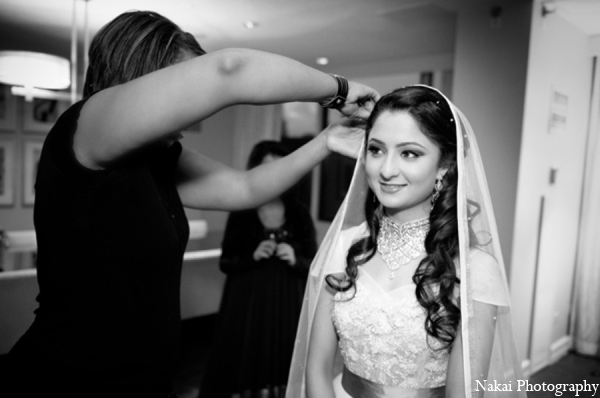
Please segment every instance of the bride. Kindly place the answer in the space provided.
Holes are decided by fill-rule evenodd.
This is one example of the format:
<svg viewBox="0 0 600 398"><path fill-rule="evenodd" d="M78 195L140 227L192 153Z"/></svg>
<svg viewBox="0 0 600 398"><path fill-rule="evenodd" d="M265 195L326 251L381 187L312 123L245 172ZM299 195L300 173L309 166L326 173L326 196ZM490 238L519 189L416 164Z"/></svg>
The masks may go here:
<svg viewBox="0 0 600 398"><path fill-rule="evenodd" d="M495 221L481 160L475 139L467 120L458 109L436 89L419 85L398 89L381 98L368 120L366 140L347 196L323 242L311 268L288 384L287 397L331 398L336 397L422 398L439 397L523 397L515 380L523 378L515 350L510 317L509 295ZM496 391L498 385L512 388L507 391Z"/></svg>

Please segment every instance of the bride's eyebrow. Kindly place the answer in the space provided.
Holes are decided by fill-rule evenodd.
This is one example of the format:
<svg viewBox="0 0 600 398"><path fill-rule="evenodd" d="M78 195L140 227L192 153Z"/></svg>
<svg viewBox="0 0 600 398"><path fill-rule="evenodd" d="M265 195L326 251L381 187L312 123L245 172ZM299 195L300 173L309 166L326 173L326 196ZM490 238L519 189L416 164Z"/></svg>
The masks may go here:
<svg viewBox="0 0 600 398"><path fill-rule="evenodd" d="M400 148L408 146L417 146L423 149L423 150L427 149L422 144L414 141L410 141L408 142L402 142L398 144L394 147L399 148ZM369 138L369 143L372 143L385 146L385 142L382 141L376 138Z"/></svg>
<svg viewBox="0 0 600 398"><path fill-rule="evenodd" d="M396 145L397 148L399 148L407 146L417 146L423 149L427 149L421 144L413 141L414 142L403 142L399 144Z"/></svg>

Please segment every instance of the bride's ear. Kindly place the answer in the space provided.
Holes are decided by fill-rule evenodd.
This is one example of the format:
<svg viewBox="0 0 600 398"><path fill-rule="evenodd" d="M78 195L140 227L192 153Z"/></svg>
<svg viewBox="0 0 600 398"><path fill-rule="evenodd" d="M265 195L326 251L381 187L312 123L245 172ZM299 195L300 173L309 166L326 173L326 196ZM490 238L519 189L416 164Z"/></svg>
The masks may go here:
<svg viewBox="0 0 600 398"><path fill-rule="evenodd" d="M446 174L448 170L448 168L444 168L440 167L436 175L436 179L438 179L443 180L443 179Z"/></svg>

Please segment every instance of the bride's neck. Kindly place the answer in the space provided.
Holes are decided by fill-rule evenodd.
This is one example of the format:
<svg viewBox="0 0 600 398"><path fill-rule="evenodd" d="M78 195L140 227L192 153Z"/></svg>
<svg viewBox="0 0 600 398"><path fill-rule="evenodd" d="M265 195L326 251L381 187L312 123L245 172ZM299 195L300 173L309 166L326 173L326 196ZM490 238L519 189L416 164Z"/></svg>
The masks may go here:
<svg viewBox="0 0 600 398"><path fill-rule="evenodd" d="M396 224L401 225L406 223L415 221L427 218L429 218L430 212L425 209L411 209L406 211L392 212L387 209L384 209L384 214L395 222Z"/></svg>

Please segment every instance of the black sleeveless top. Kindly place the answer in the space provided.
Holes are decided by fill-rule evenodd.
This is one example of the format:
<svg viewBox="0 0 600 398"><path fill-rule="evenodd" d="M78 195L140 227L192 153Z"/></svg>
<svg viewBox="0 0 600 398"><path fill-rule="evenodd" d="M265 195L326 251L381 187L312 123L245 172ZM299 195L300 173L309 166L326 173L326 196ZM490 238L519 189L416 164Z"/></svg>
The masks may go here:
<svg viewBox="0 0 600 398"><path fill-rule="evenodd" d="M73 150L73 138L83 101L74 105L61 116L45 140L38 168L34 217L38 246L37 268L40 291L34 324L13 350L13 356L25 355L38 362L42 378L49 374L55 380L69 379L69 388L78 389L91 396L161 396L169 389L170 372L178 353L180 322L180 278L184 251L189 235L188 222L174 182L177 162L182 150L179 141L168 148L151 148L136 154L108 169L96 171L85 168L76 160Z"/></svg>

